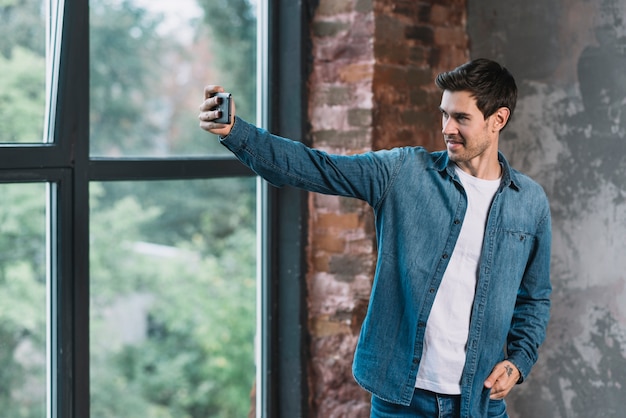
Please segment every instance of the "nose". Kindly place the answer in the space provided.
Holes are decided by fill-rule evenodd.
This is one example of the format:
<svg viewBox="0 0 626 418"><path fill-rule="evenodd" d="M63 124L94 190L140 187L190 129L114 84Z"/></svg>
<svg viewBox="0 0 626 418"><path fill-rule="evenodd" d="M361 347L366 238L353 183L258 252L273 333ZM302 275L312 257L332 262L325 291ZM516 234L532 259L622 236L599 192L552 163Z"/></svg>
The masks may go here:
<svg viewBox="0 0 626 418"><path fill-rule="evenodd" d="M451 117L443 117L442 120L442 133L447 136L449 135L453 135L458 133L458 127L457 125Z"/></svg>

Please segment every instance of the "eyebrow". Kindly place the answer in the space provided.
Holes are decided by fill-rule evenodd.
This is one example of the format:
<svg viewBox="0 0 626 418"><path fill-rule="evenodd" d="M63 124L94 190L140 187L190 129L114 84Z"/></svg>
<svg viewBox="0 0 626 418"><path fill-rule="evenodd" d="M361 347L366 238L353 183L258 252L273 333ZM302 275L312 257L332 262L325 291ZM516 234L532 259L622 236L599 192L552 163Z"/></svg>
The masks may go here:
<svg viewBox="0 0 626 418"><path fill-rule="evenodd" d="M439 108L440 112L443 113L447 114L450 116L451 116L456 119L463 117L469 118L470 116L470 114L463 112L453 112L449 113L444 109L440 107Z"/></svg>

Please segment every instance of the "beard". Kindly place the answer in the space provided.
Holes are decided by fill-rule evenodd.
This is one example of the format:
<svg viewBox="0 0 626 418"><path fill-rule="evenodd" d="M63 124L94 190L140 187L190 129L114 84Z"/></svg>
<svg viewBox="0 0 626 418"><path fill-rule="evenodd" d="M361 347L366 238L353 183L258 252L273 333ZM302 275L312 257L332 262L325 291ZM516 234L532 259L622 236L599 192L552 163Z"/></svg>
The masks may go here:
<svg viewBox="0 0 626 418"><path fill-rule="evenodd" d="M463 136L456 135L444 137L448 156L454 163L465 163L487 153L487 151L492 147L492 142L485 136L467 141Z"/></svg>

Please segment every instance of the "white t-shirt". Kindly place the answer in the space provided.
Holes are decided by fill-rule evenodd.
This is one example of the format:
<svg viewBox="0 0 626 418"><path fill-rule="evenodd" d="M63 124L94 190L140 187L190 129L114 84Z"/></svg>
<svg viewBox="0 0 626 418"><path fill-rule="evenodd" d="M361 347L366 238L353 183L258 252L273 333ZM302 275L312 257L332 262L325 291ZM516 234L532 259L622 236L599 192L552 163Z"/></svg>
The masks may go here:
<svg viewBox="0 0 626 418"><path fill-rule="evenodd" d="M469 326L487 217L494 196L500 184L500 180L485 180L474 177L455 167L458 176L465 189L468 199L468 206L458 239L434 301L427 323L425 332L423 354L415 385L418 388L442 394L461 394L460 382L466 358L466 347L469 331Z"/></svg>

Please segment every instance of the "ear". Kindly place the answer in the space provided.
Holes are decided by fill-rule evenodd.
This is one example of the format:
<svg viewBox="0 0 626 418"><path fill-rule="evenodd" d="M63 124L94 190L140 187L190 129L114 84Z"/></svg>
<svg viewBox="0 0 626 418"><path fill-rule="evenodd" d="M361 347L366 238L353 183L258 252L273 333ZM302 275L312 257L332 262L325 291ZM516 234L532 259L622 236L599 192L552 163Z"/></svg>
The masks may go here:
<svg viewBox="0 0 626 418"><path fill-rule="evenodd" d="M502 130L506 125L509 119L510 115L510 109L506 107L500 107L492 116L492 127L494 132L498 132Z"/></svg>

